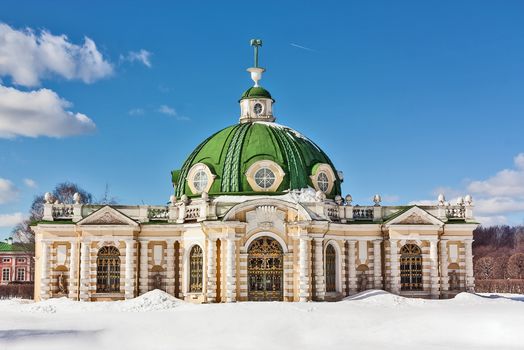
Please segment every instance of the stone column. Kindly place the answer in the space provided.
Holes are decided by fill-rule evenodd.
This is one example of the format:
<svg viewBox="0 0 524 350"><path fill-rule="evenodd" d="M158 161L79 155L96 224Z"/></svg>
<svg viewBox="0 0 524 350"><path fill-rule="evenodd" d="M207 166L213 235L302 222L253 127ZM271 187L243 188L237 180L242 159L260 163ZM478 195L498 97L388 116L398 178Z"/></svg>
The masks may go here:
<svg viewBox="0 0 524 350"><path fill-rule="evenodd" d="M314 258L314 262L315 270L314 268L315 278L315 294L317 300L324 300L325 296L326 288L325 282L324 267L324 263L323 254L324 256L323 247L323 238L315 238L314 241L315 245Z"/></svg>
<svg viewBox="0 0 524 350"><path fill-rule="evenodd" d="M169 239L165 242L167 243L166 255L167 253L166 262L166 279L165 283L166 287L166 292L171 295L174 295L175 291L175 268L174 264L175 256L175 252L174 247L175 241Z"/></svg>
<svg viewBox="0 0 524 350"><path fill-rule="evenodd" d="M373 265L374 283L374 288L377 289L381 289L383 288L382 283L382 273L381 250L381 244L382 240L376 240L374 241L373 242L373 255L374 261Z"/></svg>
<svg viewBox="0 0 524 350"><path fill-rule="evenodd" d="M216 281L217 283L216 274L216 238L211 238L207 240L207 302L216 302Z"/></svg>
<svg viewBox="0 0 524 350"><path fill-rule="evenodd" d="M439 289L438 266L438 259L437 244L437 240L430 240L429 258L430 260L430 291L432 299L439 299Z"/></svg>
<svg viewBox="0 0 524 350"><path fill-rule="evenodd" d="M390 240L390 292L396 294L400 294L400 275L399 266L398 245L397 247L398 240Z"/></svg>
<svg viewBox="0 0 524 350"><path fill-rule="evenodd" d="M125 262L125 299L130 299L134 298L135 285L134 266L135 240L129 239L124 241L126 245Z"/></svg>
<svg viewBox="0 0 524 350"><path fill-rule="evenodd" d="M68 294L68 298L76 300L77 296L77 269L78 249L78 245L76 241L71 241L70 252L69 257L70 261L69 266L69 273Z"/></svg>
<svg viewBox="0 0 524 350"><path fill-rule="evenodd" d="M309 246L311 238L308 237L307 234L301 234L299 238L299 300L302 302L308 301L310 297L310 291L309 268Z"/></svg>
<svg viewBox="0 0 524 350"><path fill-rule="evenodd" d="M348 262L348 270L349 294L351 295L356 293L358 289L357 283L356 270L356 262L355 264L356 256L355 252L356 250L356 241L352 240L348 240L348 257L347 255Z"/></svg>
<svg viewBox="0 0 524 350"><path fill-rule="evenodd" d="M90 278L90 241L82 241L81 244L80 267L80 300L87 301L89 300Z"/></svg>
<svg viewBox="0 0 524 350"><path fill-rule="evenodd" d="M50 289L49 282L50 284L49 273L49 242L42 241L41 244L42 248L41 259L41 279L40 296L41 300L47 300L50 296L50 292L49 294Z"/></svg>
<svg viewBox="0 0 524 350"><path fill-rule="evenodd" d="M236 250L234 234L233 232L226 240L226 302L236 302L236 276L235 272L236 258Z"/></svg>
<svg viewBox="0 0 524 350"><path fill-rule="evenodd" d="M140 260L139 283L139 293L140 295L148 292L149 287L148 285L149 279L148 272L148 246L149 242L145 240L140 240Z"/></svg>
<svg viewBox="0 0 524 350"><path fill-rule="evenodd" d="M442 240L440 242L440 257L441 279L441 291L445 292L449 291L448 265L447 242L448 241Z"/></svg>
<svg viewBox="0 0 524 350"><path fill-rule="evenodd" d="M467 239L464 241L465 247L465 257L466 279L466 291L469 292L474 292L474 281L473 266L473 262L472 245L473 239Z"/></svg>

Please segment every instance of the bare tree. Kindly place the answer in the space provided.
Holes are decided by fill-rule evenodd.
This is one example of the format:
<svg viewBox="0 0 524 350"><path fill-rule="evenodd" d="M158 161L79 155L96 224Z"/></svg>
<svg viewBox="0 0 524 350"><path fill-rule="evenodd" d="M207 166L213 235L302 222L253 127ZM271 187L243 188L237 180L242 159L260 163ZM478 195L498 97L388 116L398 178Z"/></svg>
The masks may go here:
<svg viewBox="0 0 524 350"><path fill-rule="evenodd" d="M504 255L500 255L502 256L498 256L494 257L494 270L493 277L491 278L498 279L505 279L509 278L508 271L507 273L507 268L509 257L510 256Z"/></svg>
<svg viewBox="0 0 524 350"><path fill-rule="evenodd" d="M508 273L511 278L519 279L523 279L524 277L524 253L516 253L511 256L508 261L508 265L507 267Z"/></svg>
<svg viewBox="0 0 524 350"><path fill-rule="evenodd" d="M106 183L105 188L105 190L101 198L100 198L96 200L96 204L108 205L112 205L117 204L117 200L116 197L112 196L111 197L110 191L109 184Z"/></svg>
<svg viewBox="0 0 524 350"><path fill-rule="evenodd" d="M495 269L495 259L491 257L482 257L477 260L474 266L474 269L475 277L481 279L488 279L493 278L494 273Z"/></svg>
<svg viewBox="0 0 524 350"><path fill-rule="evenodd" d="M36 195L34 198L29 211L29 218L14 227L12 231L12 234L16 241L23 243L29 251L34 251L34 233L31 228L31 225L42 220L43 216L44 200L44 195ZM81 203L92 203L92 195L76 184L69 182L64 182L56 185L56 186L52 193L54 198L61 203L70 204L74 202L73 197L74 193L78 192L81 196Z"/></svg>

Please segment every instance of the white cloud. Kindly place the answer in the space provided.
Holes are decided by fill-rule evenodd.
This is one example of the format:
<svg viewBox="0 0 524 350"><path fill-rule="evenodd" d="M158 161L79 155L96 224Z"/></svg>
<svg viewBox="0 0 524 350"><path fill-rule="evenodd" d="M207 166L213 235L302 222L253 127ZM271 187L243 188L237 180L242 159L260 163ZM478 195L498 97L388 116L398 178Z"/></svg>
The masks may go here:
<svg viewBox="0 0 524 350"><path fill-rule="evenodd" d="M15 212L17 213L7 214L0 214L0 227L11 227L16 225L20 223L25 219L24 215L20 212Z"/></svg>
<svg viewBox="0 0 524 350"><path fill-rule="evenodd" d="M444 193L448 201L454 204L456 197L469 193L473 195L473 212L476 220L485 225L516 224L514 218L524 217L524 153L519 153L513 160L514 168L504 169L498 172L494 175L484 180L479 180L469 181L465 183L466 190L455 189L447 187L440 187L434 190L435 195L439 193ZM436 200L422 200L409 203L411 204L436 204Z"/></svg>
<svg viewBox="0 0 524 350"><path fill-rule="evenodd" d="M143 115L145 111L143 110L145 109L139 108L134 108L130 110L129 109L128 114L133 116L138 115Z"/></svg>
<svg viewBox="0 0 524 350"><path fill-rule="evenodd" d="M474 218L484 226L488 226L503 225L508 223L508 220L506 216L498 215L495 215L491 216L477 216Z"/></svg>
<svg viewBox="0 0 524 350"><path fill-rule="evenodd" d="M172 108L166 105L161 105L158 110L160 113L172 116L176 116L177 115L176 111Z"/></svg>
<svg viewBox="0 0 524 350"><path fill-rule="evenodd" d="M436 205L437 203L437 201L435 200L414 200L416 201L411 201L407 204L411 205L428 206Z"/></svg>
<svg viewBox="0 0 524 350"><path fill-rule="evenodd" d="M18 190L12 182L6 179L0 178L0 204L4 204L15 200L18 196Z"/></svg>
<svg viewBox="0 0 524 350"><path fill-rule="evenodd" d="M150 60L152 53L146 50L142 49L138 52L134 51L130 51L127 55L122 55L121 54L120 59L124 61L135 62L135 61L140 62L149 68L151 68L152 65Z"/></svg>
<svg viewBox="0 0 524 350"><path fill-rule="evenodd" d="M39 85L42 78L55 75L70 80L81 80L90 83L113 74L113 67L110 62L106 60L96 46L95 42L86 36L82 45L78 45L71 43L66 35L53 35L45 29L36 34L32 29L17 30L4 23L0 23L0 76L10 76L14 84L31 87Z"/></svg>
<svg viewBox="0 0 524 350"><path fill-rule="evenodd" d="M163 114L169 115L170 116L175 117L176 120L181 121L187 121L191 120L190 118L186 116L179 116L175 109L166 105L161 105L157 111Z"/></svg>
<svg viewBox="0 0 524 350"><path fill-rule="evenodd" d="M60 137L76 135L88 133L94 131L96 127L93 121L85 115L80 113L74 113L66 110L71 107L71 103L59 97L54 91L47 89L43 89L27 92L22 91L9 87L0 86L0 138L12 138L17 136L36 137L41 136Z"/></svg>
<svg viewBox="0 0 524 350"><path fill-rule="evenodd" d="M494 176L486 180L478 181L474 181L469 184L468 189L471 192L483 195L500 196L524 196L524 153L519 153L514 159L515 169L505 169L499 172Z"/></svg>
<svg viewBox="0 0 524 350"><path fill-rule="evenodd" d="M32 188L36 188L37 186L37 185L36 181L32 179L27 178L23 180L25 185L28 187Z"/></svg>

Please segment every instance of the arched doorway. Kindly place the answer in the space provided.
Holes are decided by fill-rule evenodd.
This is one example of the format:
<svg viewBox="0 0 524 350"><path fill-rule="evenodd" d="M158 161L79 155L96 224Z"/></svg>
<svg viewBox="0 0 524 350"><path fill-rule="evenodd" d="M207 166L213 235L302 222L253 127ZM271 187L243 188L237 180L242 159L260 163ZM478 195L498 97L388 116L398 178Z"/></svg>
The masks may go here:
<svg viewBox="0 0 524 350"><path fill-rule="evenodd" d="M115 246L107 246L100 249L97 256L97 293L116 293L120 292L120 252Z"/></svg>
<svg viewBox="0 0 524 350"><path fill-rule="evenodd" d="M325 263L326 285L326 292L330 293L331 292L337 292L336 283L337 274L336 267L336 252L334 247L332 244L328 244L325 253Z"/></svg>
<svg viewBox="0 0 524 350"><path fill-rule="evenodd" d="M253 241L248 248L248 299L251 301L283 301L283 253L282 248L276 240L266 236L263 236Z"/></svg>
<svg viewBox="0 0 524 350"><path fill-rule="evenodd" d="M414 244L405 244L401 249L400 267L401 281L401 290L409 291L413 291L422 290L422 256L420 248Z"/></svg>

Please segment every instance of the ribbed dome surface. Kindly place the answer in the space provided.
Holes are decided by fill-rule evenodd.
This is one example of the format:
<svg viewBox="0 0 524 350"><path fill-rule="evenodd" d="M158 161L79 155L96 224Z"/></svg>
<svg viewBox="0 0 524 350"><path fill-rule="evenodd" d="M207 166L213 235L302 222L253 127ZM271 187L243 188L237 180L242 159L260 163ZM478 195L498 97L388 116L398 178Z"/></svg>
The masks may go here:
<svg viewBox="0 0 524 350"><path fill-rule="evenodd" d="M205 163L216 176L209 191L210 195L231 194L262 194L253 190L247 181L246 174L247 169L254 163L261 160L269 160L278 164L285 173L284 179L274 194L290 189L299 189L309 187L314 187L310 178L314 166L320 163L329 164L335 174L336 180L332 189L327 195L331 198L340 193L340 180L332 163L325 153L311 141L294 130L278 124L269 122L251 122L230 126L216 133L201 143L190 155L184 163L181 169L172 172L173 181L176 185L175 190L177 198L182 195L195 196L191 191L186 180L188 173L192 166L198 163Z"/></svg>

